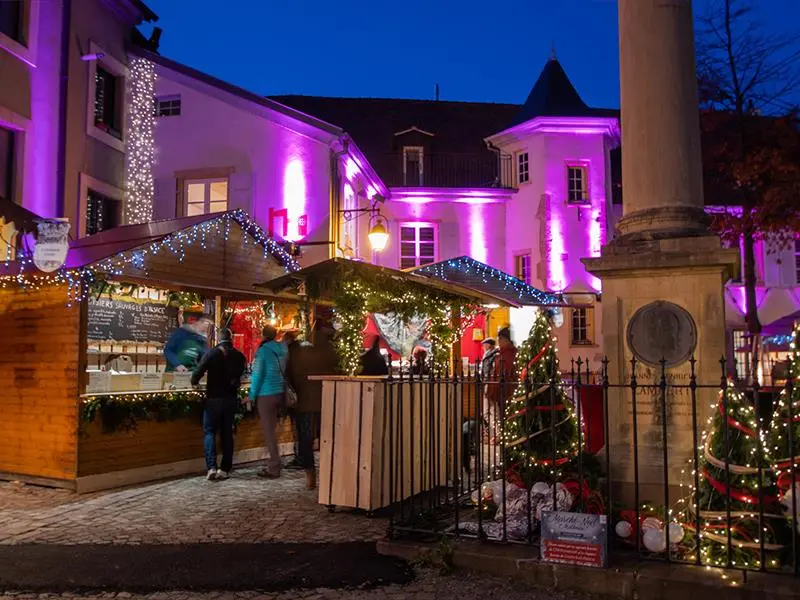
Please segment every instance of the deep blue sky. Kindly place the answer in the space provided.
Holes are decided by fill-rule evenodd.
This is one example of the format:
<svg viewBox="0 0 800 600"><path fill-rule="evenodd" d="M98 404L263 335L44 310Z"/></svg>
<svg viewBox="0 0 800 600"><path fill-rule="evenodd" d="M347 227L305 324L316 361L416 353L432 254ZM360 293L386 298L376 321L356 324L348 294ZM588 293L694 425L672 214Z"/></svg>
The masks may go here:
<svg viewBox="0 0 800 600"><path fill-rule="evenodd" d="M160 17L158 24L163 30L161 54L257 93L268 95L290 93L315 95L414 98L432 98L438 81L441 99L523 103L554 45L559 59L588 105L600 107L619 107L616 1L605 0L299 0L145 0ZM763 23L773 32L800 31L800 0L757 0ZM695 0L695 12L702 10L709 0Z"/></svg>

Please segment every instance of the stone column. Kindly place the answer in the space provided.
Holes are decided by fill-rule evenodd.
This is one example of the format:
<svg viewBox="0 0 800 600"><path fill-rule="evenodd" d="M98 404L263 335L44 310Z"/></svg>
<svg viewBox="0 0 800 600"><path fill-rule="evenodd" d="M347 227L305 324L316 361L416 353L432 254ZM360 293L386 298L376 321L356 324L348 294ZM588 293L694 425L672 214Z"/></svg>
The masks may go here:
<svg viewBox="0 0 800 600"><path fill-rule="evenodd" d="M719 359L725 355L726 332L723 295L724 286L738 262L738 250L722 250L719 238L708 231L703 199L698 100L695 73L691 0L619 0L624 213L615 238L602 249L601 257L582 259L588 270L602 280L602 314L603 350L609 360L610 385L623 386L630 382L634 357L639 388L636 397L625 387L612 387L609 395L609 418L611 477L618 487L618 499L632 506L635 481L639 484L639 499L671 504L683 493L679 487L695 446L692 412L696 401L698 426L702 428L718 394L712 387L699 390L695 398L691 393L691 357L695 357L697 384L718 386L722 375ZM666 359L667 394L661 394L661 358ZM664 464L664 446L668 449L667 469ZM634 456L638 457L639 471L634 470ZM634 406L637 438L634 443Z"/></svg>
<svg viewBox="0 0 800 600"><path fill-rule="evenodd" d="M691 0L619 0L619 29L624 197L624 217L619 224L620 234L658 230L683 230L694 231L705 229L704 222L699 117Z"/></svg>

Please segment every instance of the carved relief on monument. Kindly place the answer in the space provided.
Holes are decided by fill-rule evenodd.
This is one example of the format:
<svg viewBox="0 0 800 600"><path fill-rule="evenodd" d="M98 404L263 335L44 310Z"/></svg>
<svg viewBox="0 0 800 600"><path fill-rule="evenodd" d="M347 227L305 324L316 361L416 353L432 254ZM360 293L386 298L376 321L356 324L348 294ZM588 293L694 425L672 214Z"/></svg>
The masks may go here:
<svg viewBox="0 0 800 600"><path fill-rule="evenodd" d="M694 352L697 342L697 330L693 319L689 312L677 305L666 301L657 301L646 305L637 310L629 322L627 328L627 343L636 359L650 366L660 366L661 361L665 359L667 368L676 366L688 361Z"/></svg>

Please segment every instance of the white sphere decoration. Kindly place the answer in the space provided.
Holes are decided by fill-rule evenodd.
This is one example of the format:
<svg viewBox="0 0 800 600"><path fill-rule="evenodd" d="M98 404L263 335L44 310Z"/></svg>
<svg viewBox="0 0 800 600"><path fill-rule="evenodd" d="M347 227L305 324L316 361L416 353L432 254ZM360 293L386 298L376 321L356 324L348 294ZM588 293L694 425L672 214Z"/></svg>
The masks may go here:
<svg viewBox="0 0 800 600"><path fill-rule="evenodd" d="M537 494L546 495L552 491L552 485L548 484L544 482L538 482L533 485L532 490L531 490L533 494Z"/></svg>
<svg viewBox="0 0 800 600"><path fill-rule="evenodd" d="M685 535L685 531L682 525L674 522L669 525L669 540L670 544L676 544L680 543L683 539Z"/></svg>
<svg viewBox="0 0 800 600"><path fill-rule="evenodd" d="M645 531L651 529L662 530L662 524L660 520L655 517L645 517L642 522L642 530Z"/></svg>
<svg viewBox="0 0 800 600"><path fill-rule="evenodd" d="M643 539L644 546L650 551L656 553L662 553L666 548L666 536L664 531L656 529L649 529L644 532Z"/></svg>
<svg viewBox="0 0 800 600"><path fill-rule="evenodd" d="M633 528L631 523L623 520L618 522L615 527L615 531L617 535L621 538L628 538L632 534Z"/></svg>

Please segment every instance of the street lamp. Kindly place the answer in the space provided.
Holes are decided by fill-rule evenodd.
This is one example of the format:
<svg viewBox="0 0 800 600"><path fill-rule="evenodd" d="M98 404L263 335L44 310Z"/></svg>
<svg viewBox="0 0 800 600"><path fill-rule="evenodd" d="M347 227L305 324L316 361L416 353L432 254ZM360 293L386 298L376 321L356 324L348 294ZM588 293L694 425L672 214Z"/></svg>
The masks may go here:
<svg viewBox="0 0 800 600"><path fill-rule="evenodd" d="M386 218L381 215L377 207L377 202L374 202L372 206L368 208L363 208L343 210L337 212L342 215L343 221L348 222L357 218L363 214L370 213L370 228L367 235L371 246L374 251L379 252L385 248L388 242L389 236L388 222Z"/></svg>
<svg viewBox="0 0 800 600"><path fill-rule="evenodd" d="M378 214L371 216L371 226L368 234L368 238L371 246L374 251L379 252L385 248L389 238L388 228L383 223L387 223L386 218Z"/></svg>

